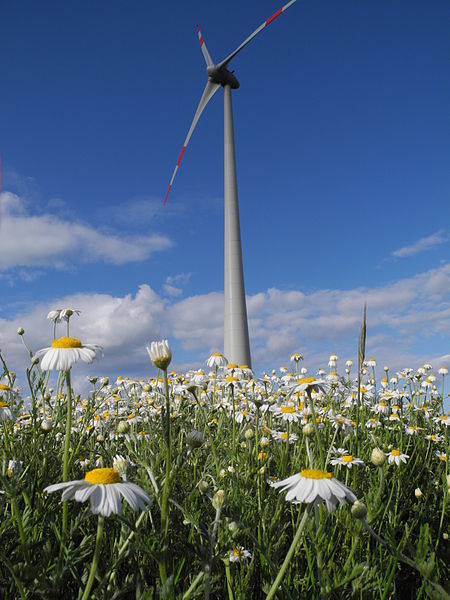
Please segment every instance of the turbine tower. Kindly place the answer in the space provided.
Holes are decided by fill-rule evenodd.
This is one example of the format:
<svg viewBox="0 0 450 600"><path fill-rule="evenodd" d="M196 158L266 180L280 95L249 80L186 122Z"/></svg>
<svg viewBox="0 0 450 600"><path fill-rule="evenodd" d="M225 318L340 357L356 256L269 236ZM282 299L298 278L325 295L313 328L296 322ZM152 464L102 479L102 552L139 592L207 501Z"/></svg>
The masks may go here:
<svg viewBox="0 0 450 600"><path fill-rule="evenodd" d="M231 90L239 88L239 82L233 73L227 69L229 63L255 36L293 4L297 0L291 0L267 19L229 55L219 63L214 64L198 25L197 30L201 49L205 60L208 79L178 159L164 200L165 204L184 153L202 112L219 87L224 88L224 216L225 226L224 245L225 249L224 256L224 354L230 362L251 367L251 360L243 269L238 199Z"/></svg>

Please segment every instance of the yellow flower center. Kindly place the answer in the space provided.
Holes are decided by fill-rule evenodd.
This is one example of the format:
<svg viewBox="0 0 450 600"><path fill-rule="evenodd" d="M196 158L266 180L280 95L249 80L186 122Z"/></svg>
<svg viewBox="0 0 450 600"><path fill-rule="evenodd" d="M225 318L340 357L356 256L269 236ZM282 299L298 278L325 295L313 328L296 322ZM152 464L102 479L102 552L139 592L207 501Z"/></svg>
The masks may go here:
<svg viewBox="0 0 450 600"><path fill-rule="evenodd" d="M397 449L392 449L391 454L393 456L400 456L400 451Z"/></svg>
<svg viewBox="0 0 450 600"><path fill-rule="evenodd" d="M305 478L310 479L317 479L315 480L324 479L331 479L333 474L326 471L315 469L305 469L301 471L300 475Z"/></svg>
<svg viewBox="0 0 450 600"><path fill-rule="evenodd" d="M52 344L52 348L66 348L64 349L73 348L78 348L82 347L82 344L80 340L75 338L67 337L61 337L61 338L53 340Z"/></svg>
<svg viewBox="0 0 450 600"><path fill-rule="evenodd" d="M231 383L239 381L239 378L234 376L230 376L225 378L226 383Z"/></svg>
<svg viewBox="0 0 450 600"><path fill-rule="evenodd" d="M287 438L287 434L286 432L282 432L280 437L281 437L282 440L286 440Z"/></svg>
<svg viewBox="0 0 450 600"><path fill-rule="evenodd" d="M85 480L93 484L109 484L118 483L121 481L119 473L116 469L110 468L98 468L90 471L85 474Z"/></svg>
<svg viewBox="0 0 450 600"><path fill-rule="evenodd" d="M297 379L297 381L298 385L311 383L315 381L316 380L315 377L306 377L308 378L303 378Z"/></svg>
<svg viewBox="0 0 450 600"><path fill-rule="evenodd" d="M351 455L343 455L341 458L342 462L347 463L349 463L353 461L353 456Z"/></svg>
<svg viewBox="0 0 450 600"><path fill-rule="evenodd" d="M236 557L240 557L242 553L240 549L238 548L234 548L233 551L233 555Z"/></svg>
<svg viewBox="0 0 450 600"><path fill-rule="evenodd" d="M5 384L1 384L0 382L0 390L10 390L10 386L9 386Z"/></svg>
<svg viewBox="0 0 450 600"><path fill-rule="evenodd" d="M292 414L296 412L296 410L294 406L282 406L281 408L281 412L283 413Z"/></svg>
<svg viewBox="0 0 450 600"><path fill-rule="evenodd" d="M6 402L2 401L0 401L0 408L4 408L8 407L8 404Z"/></svg>

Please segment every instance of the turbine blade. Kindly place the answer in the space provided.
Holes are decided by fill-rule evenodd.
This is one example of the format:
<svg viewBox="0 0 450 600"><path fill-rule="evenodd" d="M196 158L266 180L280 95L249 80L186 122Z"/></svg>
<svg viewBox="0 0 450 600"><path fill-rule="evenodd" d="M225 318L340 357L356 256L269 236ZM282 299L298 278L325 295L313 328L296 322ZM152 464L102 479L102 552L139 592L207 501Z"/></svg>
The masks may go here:
<svg viewBox="0 0 450 600"><path fill-rule="evenodd" d="M248 37L228 56L220 63L216 66L219 68L226 67L231 60L252 40L255 36L293 4L297 0L291 0L275 12L272 16L267 19Z"/></svg>
<svg viewBox="0 0 450 600"><path fill-rule="evenodd" d="M210 66L214 64L208 50L204 41L204 39L201 33L199 25L197 23L197 31L199 39L201 49L207 66Z"/></svg>
<svg viewBox="0 0 450 600"><path fill-rule="evenodd" d="M208 81L205 87L189 130L185 140L170 181L168 189L164 201L164 205L166 202L170 191L176 174L182 158L193 132L198 121L204 109L209 101L220 86L221 85Z"/></svg>

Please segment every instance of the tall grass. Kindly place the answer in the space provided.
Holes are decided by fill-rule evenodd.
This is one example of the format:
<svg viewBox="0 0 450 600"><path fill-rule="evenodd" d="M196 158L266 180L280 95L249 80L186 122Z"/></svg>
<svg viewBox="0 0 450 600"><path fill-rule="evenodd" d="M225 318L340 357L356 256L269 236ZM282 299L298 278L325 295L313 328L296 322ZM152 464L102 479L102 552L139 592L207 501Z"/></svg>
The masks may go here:
<svg viewBox="0 0 450 600"><path fill-rule="evenodd" d="M83 479L85 472L98 466L111 466L119 454L121 474L146 490L154 502L144 513L134 513L125 503L121 513L104 519L103 539L90 598L265 598L276 579L307 508L287 502L269 483L323 462L368 507L365 521L354 517L348 505L329 514L324 506L307 518L275 595L280 598L446 598L450 592L448 432L449 418L442 415L443 399L429 368L386 375L386 381L375 382L360 345L360 368L322 376L319 391L298 391L298 375L279 372L257 378L247 370L228 366L208 375L168 373L167 389L163 377L141 381L120 378L111 384L94 377L91 394L81 397L74 388L69 395L61 374L54 390L36 362L28 368L29 392L15 392L15 381L3 358L2 399L14 416L0 421L0 598L81 598L91 569L97 531L97 517L91 514L89 504L68 502L67 530L63 536L63 506L57 496L43 494L45 486L61 481L68 401L72 401L72 421L66 474L70 480ZM372 462L372 451L378 447L385 458L393 449L407 456L406 463ZM329 465L344 452L363 460L365 465ZM167 401L170 408L170 428L164 416ZM283 413L281 406L295 407Z"/></svg>

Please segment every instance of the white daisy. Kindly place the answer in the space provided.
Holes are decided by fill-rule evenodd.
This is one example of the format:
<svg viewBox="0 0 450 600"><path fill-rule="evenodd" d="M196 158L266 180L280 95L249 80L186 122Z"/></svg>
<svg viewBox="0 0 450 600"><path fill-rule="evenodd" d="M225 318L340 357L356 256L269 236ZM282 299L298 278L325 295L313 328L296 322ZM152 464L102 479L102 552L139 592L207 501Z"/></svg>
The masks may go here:
<svg viewBox="0 0 450 600"><path fill-rule="evenodd" d="M121 496L125 499L134 511L138 509L143 510L146 504L150 504L151 500L144 490L135 484L121 480L119 473L116 469L108 468L97 468L87 472L84 479L50 485L44 489L45 494L52 493L60 490L64 490L61 497L61 501L74 500L80 502L86 502L89 498L92 513L108 517L113 513L120 514L122 506Z"/></svg>
<svg viewBox="0 0 450 600"><path fill-rule="evenodd" d="M103 351L100 345L87 344L83 345L79 339L68 337L62 337L53 341L51 347L46 348L39 350L34 357L40 358L43 356L41 367L43 371L53 370L64 371L69 371L73 364L81 360L87 363L91 363L98 353Z"/></svg>
<svg viewBox="0 0 450 600"><path fill-rule="evenodd" d="M364 462L360 459L347 454L341 456L332 458L329 463L334 466L337 465L343 465L350 469L351 469L353 465L364 465Z"/></svg>
<svg viewBox="0 0 450 600"><path fill-rule="evenodd" d="M160 341L155 341L151 342L150 346L146 347L148 353L151 361L158 369L166 370L170 363L172 358L172 352L168 340L162 340Z"/></svg>
<svg viewBox="0 0 450 600"><path fill-rule="evenodd" d="M388 463L390 464L394 463L398 466L402 463L400 462L406 463L408 458L409 458L409 455L403 454L397 449L392 449L391 452L387 453L386 456L388 459Z"/></svg>
<svg viewBox="0 0 450 600"><path fill-rule="evenodd" d="M286 500L296 504L301 503L312 504L316 506L325 502L329 512L332 512L336 507L338 503L344 505L346 500L353 504L357 499L355 495L352 491L326 471L314 469L304 469L299 473L280 481L270 484L275 488L281 488L280 492L287 491Z"/></svg>
<svg viewBox="0 0 450 600"><path fill-rule="evenodd" d="M244 562L252 558L252 554L242 546L238 546L240 547L236 547L230 552L229 557L229 561L233 563L234 562Z"/></svg>
<svg viewBox="0 0 450 600"><path fill-rule="evenodd" d="M218 367L224 367L228 364L228 360L220 353L214 353L207 359L206 364L209 368Z"/></svg>
<svg viewBox="0 0 450 600"><path fill-rule="evenodd" d="M0 421L2 421L13 420L13 416L12 412L7 403L1 400L0 401Z"/></svg>

